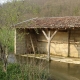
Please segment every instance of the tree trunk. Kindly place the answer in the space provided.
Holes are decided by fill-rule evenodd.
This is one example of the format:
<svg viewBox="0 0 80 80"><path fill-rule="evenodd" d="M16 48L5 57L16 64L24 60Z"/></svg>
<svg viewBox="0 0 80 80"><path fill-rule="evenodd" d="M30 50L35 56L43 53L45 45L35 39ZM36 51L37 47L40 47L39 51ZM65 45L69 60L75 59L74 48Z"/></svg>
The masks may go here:
<svg viewBox="0 0 80 80"><path fill-rule="evenodd" d="M7 63L8 53L8 49L6 45L4 48L4 56L3 63L4 61L3 65L4 63L3 68L3 69L6 73L7 69Z"/></svg>

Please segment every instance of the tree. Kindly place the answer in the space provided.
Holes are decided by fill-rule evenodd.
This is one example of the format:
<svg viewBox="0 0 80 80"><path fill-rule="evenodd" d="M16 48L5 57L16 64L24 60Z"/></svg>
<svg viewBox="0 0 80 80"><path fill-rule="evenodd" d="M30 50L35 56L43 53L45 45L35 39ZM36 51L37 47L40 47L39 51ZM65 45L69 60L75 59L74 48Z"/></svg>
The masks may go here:
<svg viewBox="0 0 80 80"><path fill-rule="evenodd" d="M1 27L0 30L0 42L2 45L2 50L3 48L2 54L2 56L3 54L2 59L4 63L4 69L6 72L7 68L7 64L8 52L9 50L12 46L14 42L14 32L12 28L8 27Z"/></svg>

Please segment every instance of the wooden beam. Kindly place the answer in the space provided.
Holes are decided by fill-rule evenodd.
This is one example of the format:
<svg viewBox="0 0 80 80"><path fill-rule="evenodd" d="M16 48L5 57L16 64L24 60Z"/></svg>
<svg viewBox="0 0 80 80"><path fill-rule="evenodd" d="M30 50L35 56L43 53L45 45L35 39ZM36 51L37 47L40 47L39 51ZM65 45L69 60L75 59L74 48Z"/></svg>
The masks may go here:
<svg viewBox="0 0 80 80"><path fill-rule="evenodd" d="M51 34L50 29L48 32L48 37L44 30L42 30L42 32L47 40L48 42L48 58L47 56L49 62L50 60L50 46L52 38L54 37L58 30L54 30L56 31L52 34L52 36L50 36Z"/></svg>
<svg viewBox="0 0 80 80"><path fill-rule="evenodd" d="M42 32L47 40L48 40L48 37L45 31L43 29Z"/></svg>
<svg viewBox="0 0 80 80"><path fill-rule="evenodd" d="M43 42L48 43L48 41L46 40L36 40L39 42Z"/></svg>
<svg viewBox="0 0 80 80"><path fill-rule="evenodd" d="M34 56L36 52L35 49L32 38L31 33L30 35L30 39L32 47L34 54Z"/></svg>
<svg viewBox="0 0 80 80"><path fill-rule="evenodd" d="M51 37L51 33L49 29L48 36L48 61L50 61L50 51L51 41L53 37L54 37L57 32L57 30L55 30L55 31L52 35Z"/></svg>
<svg viewBox="0 0 80 80"><path fill-rule="evenodd" d="M51 39L52 40L55 35L56 34L58 30L54 30L56 31L52 34Z"/></svg>
<svg viewBox="0 0 80 80"><path fill-rule="evenodd" d="M50 61L50 44L51 40L50 35L51 34L49 30L48 37L48 61Z"/></svg>
<svg viewBox="0 0 80 80"><path fill-rule="evenodd" d="M70 57L70 35L71 31L69 29L68 31L68 57Z"/></svg>

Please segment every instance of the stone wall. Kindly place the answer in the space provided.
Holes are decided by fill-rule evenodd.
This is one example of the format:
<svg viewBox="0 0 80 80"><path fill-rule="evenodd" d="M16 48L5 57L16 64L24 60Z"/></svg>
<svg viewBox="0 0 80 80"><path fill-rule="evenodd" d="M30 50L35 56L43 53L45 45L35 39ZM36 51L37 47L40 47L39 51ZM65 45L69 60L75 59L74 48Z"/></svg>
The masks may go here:
<svg viewBox="0 0 80 80"><path fill-rule="evenodd" d="M70 56L73 57L80 57L80 29L73 29L72 31L71 29L70 42Z"/></svg>
<svg viewBox="0 0 80 80"><path fill-rule="evenodd" d="M62 56L67 56L68 54L68 34L65 30L64 32L58 31L60 32L57 32L53 39L52 38L50 50L51 54ZM40 33L40 35L39 33L37 37L38 41L38 48L41 50L38 50L42 53L47 53L47 45L48 43L46 39L42 33ZM51 35L53 32L55 31L51 31ZM47 30L46 33L48 34Z"/></svg>
<svg viewBox="0 0 80 80"><path fill-rule="evenodd" d="M24 29L16 29L16 54L20 54L24 53L22 54L26 53L26 42L27 38L26 40L26 34L23 33L25 33Z"/></svg>
<svg viewBox="0 0 80 80"><path fill-rule="evenodd" d="M33 53L33 50L31 42L30 35L29 31L26 29L16 29L16 54L26 54ZM32 30L31 32L32 40L35 48L36 50L36 43L35 45L36 40L35 35Z"/></svg>
<svg viewBox="0 0 80 80"><path fill-rule="evenodd" d="M68 55L68 31L66 30L62 31L58 31L57 33L52 40L51 43L50 51L51 53L52 54L60 56L64 56L67 57ZM73 29L71 30L70 39L70 57L80 57L80 29ZM47 44L48 44L46 39L42 33L41 33L37 36L38 42L38 48L41 50L38 50L42 53L47 53ZM52 34L54 31L51 31ZM46 33L48 34L47 30Z"/></svg>

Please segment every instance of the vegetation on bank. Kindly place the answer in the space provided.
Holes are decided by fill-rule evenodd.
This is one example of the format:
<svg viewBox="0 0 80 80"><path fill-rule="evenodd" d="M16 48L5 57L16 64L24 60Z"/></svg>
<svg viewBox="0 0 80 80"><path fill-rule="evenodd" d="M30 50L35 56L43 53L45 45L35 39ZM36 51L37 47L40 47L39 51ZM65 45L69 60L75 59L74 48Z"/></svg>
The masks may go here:
<svg viewBox="0 0 80 80"><path fill-rule="evenodd" d="M28 64L25 65L25 64L20 65L22 64L9 64L7 67L7 72L4 72L0 63L0 79L3 80L47 80L49 76L48 75L47 69L39 67L40 66L34 66L30 64L26 65Z"/></svg>

